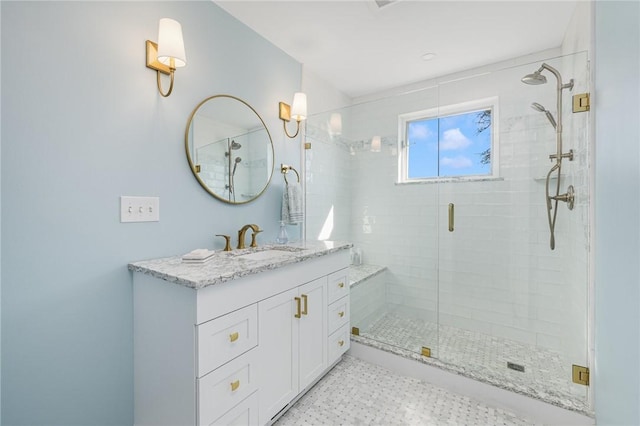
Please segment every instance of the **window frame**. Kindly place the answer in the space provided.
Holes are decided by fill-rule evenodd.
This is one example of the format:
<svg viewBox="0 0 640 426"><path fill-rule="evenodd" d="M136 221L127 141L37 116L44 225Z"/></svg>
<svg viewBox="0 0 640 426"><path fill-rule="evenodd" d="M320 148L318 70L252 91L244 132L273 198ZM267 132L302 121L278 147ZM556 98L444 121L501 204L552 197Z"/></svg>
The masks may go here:
<svg viewBox="0 0 640 426"><path fill-rule="evenodd" d="M398 115L398 174L397 183L441 182L445 181L475 181L499 178L499 129L498 110L499 98L496 96L422 110ZM455 115L459 115L487 109L491 110L491 154L490 173L478 175L444 176L413 178L408 177L409 151L407 141L407 128L409 122L421 120L430 120L443 118Z"/></svg>

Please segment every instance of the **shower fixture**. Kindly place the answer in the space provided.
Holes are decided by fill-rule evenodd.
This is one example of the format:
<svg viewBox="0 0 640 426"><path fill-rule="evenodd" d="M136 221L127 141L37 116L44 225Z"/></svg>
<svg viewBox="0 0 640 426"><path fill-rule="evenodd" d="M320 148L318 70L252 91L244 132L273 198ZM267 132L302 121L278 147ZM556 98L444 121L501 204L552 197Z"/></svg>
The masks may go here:
<svg viewBox="0 0 640 426"><path fill-rule="evenodd" d="M235 164L234 165L233 170L231 174L232 177L235 176L236 169L239 162L240 163L242 161L241 157L236 157L234 161Z"/></svg>
<svg viewBox="0 0 640 426"><path fill-rule="evenodd" d="M560 194L562 159L566 158L573 161L573 150L563 154L562 141L562 90L567 89L572 90L575 81L571 78L568 83L563 84L559 71L544 62L534 73L525 75L521 80L525 84L535 85L546 84L547 78L541 73L545 70L550 72L556 77L557 83L556 87L557 97L557 119L554 119L552 113L539 103L532 103L532 108L540 112L544 112L550 122L556 131L556 153L549 156L551 161L555 160L555 164L551 168L546 177L545 192L548 220L550 231L550 246L551 250L555 250L555 227L557 215L558 203L561 201L565 202L571 211L574 206L575 195L573 186L569 185L566 193ZM550 181L554 173L557 173L557 181L555 195L550 195Z"/></svg>
<svg viewBox="0 0 640 426"><path fill-rule="evenodd" d="M553 116L545 107L538 103L535 102L531 104L532 108L540 112L545 112L546 116L552 125L555 130L557 126L557 125L555 120Z"/></svg>
<svg viewBox="0 0 640 426"><path fill-rule="evenodd" d="M225 187L229 192L229 200L235 201L234 181L237 165L242 161L241 157L237 157L232 160L232 151L239 150L242 146L241 144L232 139L231 140L227 139L227 149L224 154L228 159L228 176L227 183Z"/></svg>
<svg viewBox="0 0 640 426"><path fill-rule="evenodd" d="M228 157L231 155L231 150L237 150L241 148L242 146L242 145L234 140L231 140L230 144L228 145L228 149L225 153L225 156Z"/></svg>
<svg viewBox="0 0 640 426"><path fill-rule="evenodd" d="M527 84L534 85L546 84L547 80L545 76L541 74L542 68L533 73L525 76L521 79L521 81Z"/></svg>

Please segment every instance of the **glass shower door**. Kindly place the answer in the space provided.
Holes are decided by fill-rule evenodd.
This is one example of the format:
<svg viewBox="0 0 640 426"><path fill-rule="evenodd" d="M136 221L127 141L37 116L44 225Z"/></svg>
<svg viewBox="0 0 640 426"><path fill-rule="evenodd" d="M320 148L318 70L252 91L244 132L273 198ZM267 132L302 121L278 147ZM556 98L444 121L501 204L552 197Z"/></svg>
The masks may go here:
<svg viewBox="0 0 640 426"><path fill-rule="evenodd" d="M545 190L547 172L553 166L548 156L556 153L556 131L548 115L530 107L533 102L546 106L550 114L555 115L556 85L553 75L547 75L548 85L531 86L523 84L521 78L539 68L542 62L504 69L463 80L440 84L439 95L441 109L467 102L472 99L494 99L489 126L479 118L474 124L454 126L472 148L479 133L490 131L492 138L489 158L491 167L486 173L461 177L465 167L460 167L458 175L443 176L438 186L439 294L439 357L441 361L476 378L563 406L585 410L588 404L588 388L572 382L572 364L587 366L588 254L588 115L571 113L571 94L588 91L586 54L578 54L544 61L576 81L574 91L565 95L563 111L565 150L574 149L574 161L563 163L562 188L572 183L577 188L576 208L570 211L562 202L557 215L555 250L551 250ZM461 154L461 150L445 150L440 158L454 158L458 155L468 155L471 163L487 159L485 145Z"/></svg>
<svg viewBox="0 0 640 426"><path fill-rule="evenodd" d="M425 90L383 98L312 116L307 119L306 142L311 143L311 149L305 151L307 239L344 239L354 243L353 264L351 268L351 320L355 340L407 355L423 352L423 347L437 355L437 236L434 224L437 220L437 186L432 184L422 185L398 184L398 164L402 141L398 129L398 116L409 111L429 109L437 106L437 89L429 88Z"/></svg>

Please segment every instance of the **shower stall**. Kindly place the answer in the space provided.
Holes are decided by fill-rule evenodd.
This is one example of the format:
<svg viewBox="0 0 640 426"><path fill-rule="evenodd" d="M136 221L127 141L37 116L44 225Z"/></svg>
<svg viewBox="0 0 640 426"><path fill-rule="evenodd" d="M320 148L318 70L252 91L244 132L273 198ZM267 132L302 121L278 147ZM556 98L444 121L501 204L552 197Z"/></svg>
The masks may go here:
<svg viewBox="0 0 640 426"><path fill-rule="evenodd" d="M352 339L573 410L590 413L589 387L574 382L574 377L587 377L580 368L589 366L588 320L590 167L589 113L572 112L572 95L589 92L588 55L582 52L479 73L438 79L431 85L307 117L305 139L312 147L305 151L306 238L353 241L355 252L351 273ZM435 127L422 126L422 136L436 133L438 142L422 147L409 132L410 124L421 124L416 117L428 117ZM432 176L410 178L419 165L408 156L421 152L435 157ZM557 84L523 85L534 69L541 81L548 72L557 77ZM456 124L451 119L460 108L476 121ZM471 163L479 165L477 171L457 174ZM561 80L560 72L571 81L571 88ZM572 188L562 195L560 188Z"/></svg>

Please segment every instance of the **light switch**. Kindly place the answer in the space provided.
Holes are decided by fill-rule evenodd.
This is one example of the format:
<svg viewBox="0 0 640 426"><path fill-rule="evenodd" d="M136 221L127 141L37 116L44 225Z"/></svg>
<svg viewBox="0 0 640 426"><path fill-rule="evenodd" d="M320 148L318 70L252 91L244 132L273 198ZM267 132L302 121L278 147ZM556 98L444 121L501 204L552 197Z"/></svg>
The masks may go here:
<svg viewBox="0 0 640 426"><path fill-rule="evenodd" d="M120 222L155 222L159 221L159 197L148 197L120 196Z"/></svg>

